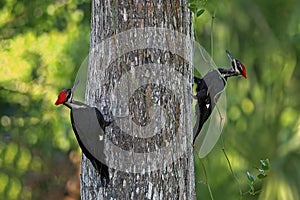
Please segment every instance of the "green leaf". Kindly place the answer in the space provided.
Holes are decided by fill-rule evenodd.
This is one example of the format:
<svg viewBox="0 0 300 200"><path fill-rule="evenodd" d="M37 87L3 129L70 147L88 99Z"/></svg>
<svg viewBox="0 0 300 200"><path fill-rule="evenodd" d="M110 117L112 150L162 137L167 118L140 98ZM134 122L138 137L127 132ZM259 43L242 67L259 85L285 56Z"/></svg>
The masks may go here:
<svg viewBox="0 0 300 200"><path fill-rule="evenodd" d="M260 174L256 176L260 179L263 179L267 177L267 175L265 174Z"/></svg>
<svg viewBox="0 0 300 200"><path fill-rule="evenodd" d="M248 180L252 183L253 183L255 179L252 174L248 171L247 170L247 174Z"/></svg>
<svg viewBox="0 0 300 200"><path fill-rule="evenodd" d="M265 172L266 171L260 168L257 168L260 174L264 174Z"/></svg>
<svg viewBox="0 0 300 200"><path fill-rule="evenodd" d="M269 170L269 159L264 159L266 160L260 160L261 165L263 170Z"/></svg>
<svg viewBox="0 0 300 200"><path fill-rule="evenodd" d="M205 9L198 9L196 13L197 18L198 17L204 13L205 11Z"/></svg>

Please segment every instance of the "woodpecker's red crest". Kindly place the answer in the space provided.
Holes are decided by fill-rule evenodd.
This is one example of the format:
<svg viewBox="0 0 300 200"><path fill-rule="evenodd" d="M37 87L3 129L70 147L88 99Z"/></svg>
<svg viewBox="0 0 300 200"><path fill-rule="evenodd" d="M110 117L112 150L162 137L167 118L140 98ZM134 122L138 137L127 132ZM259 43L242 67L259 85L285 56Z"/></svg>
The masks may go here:
<svg viewBox="0 0 300 200"><path fill-rule="evenodd" d="M63 103L69 102L71 101L73 97L73 93L79 82L80 81L76 81L72 88L68 89L64 89L60 92L56 101L55 104L56 105L65 104Z"/></svg>
<svg viewBox="0 0 300 200"><path fill-rule="evenodd" d="M236 65L239 72L244 78L247 78L246 69L245 65L240 61L236 59L235 58Z"/></svg>
<svg viewBox="0 0 300 200"><path fill-rule="evenodd" d="M69 100L71 97L71 89L65 89L63 90L59 93L59 94L57 99L55 103L55 105L59 105L64 103L68 101L69 101Z"/></svg>
<svg viewBox="0 0 300 200"><path fill-rule="evenodd" d="M234 58L228 50L226 50L226 52L231 61L231 65L234 71L240 75L241 75L245 78L247 78L246 69L245 65L239 60Z"/></svg>

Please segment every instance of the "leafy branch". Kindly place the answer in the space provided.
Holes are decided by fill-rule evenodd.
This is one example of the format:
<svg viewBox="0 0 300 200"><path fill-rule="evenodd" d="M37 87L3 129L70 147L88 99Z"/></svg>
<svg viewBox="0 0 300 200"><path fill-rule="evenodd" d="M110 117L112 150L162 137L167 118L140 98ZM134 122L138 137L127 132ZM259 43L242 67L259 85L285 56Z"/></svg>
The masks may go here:
<svg viewBox="0 0 300 200"><path fill-rule="evenodd" d="M261 190L256 190L254 185L257 181L258 180L262 181L264 179L268 176L268 173L270 169L270 163L268 158L263 160L260 160L261 167L253 167L257 170L257 174L256 177L249 171L246 172L248 181L248 184L250 188L246 193L249 193L251 195L255 195L261 192L259 191Z"/></svg>

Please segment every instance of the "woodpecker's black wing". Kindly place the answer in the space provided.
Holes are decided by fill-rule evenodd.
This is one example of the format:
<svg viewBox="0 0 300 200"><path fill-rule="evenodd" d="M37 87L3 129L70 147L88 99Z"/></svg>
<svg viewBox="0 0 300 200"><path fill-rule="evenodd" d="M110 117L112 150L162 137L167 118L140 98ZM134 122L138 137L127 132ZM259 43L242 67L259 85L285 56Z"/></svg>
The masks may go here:
<svg viewBox="0 0 300 200"><path fill-rule="evenodd" d="M211 108L210 104L211 104L208 92L208 88L204 80L201 78L194 77L194 81L196 84L196 93L197 103L195 106L196 115L197 119L196 118L196 123L193 129L194 136L193 139L193 143L194 143L196 138L200 132L204 123L208 118L211 112Z"/></svg>
<svg viewBox="0 0 300 200"><path fill-rule="evenodd" d="M211 114L220 96L222 91L224 88L226 83L224 81L220 74L217 70L212 70L207 73L203 78L200 78L194 77L194 81L196 84L196 95L197 99L196 110L196 125L194 126L193 133L194 134L193 143L194 144L196 139L200 132L205 122L207 121Z"/></svg>
<svg viewBox="0 0 300 200"><path fill-rule="evenodd" d="M104 152L104 136L106 123L102 115L98 109L94 107L90 107L80 102L73 101L72 103L77 106L71 109L71 116L72 126L78 142L82 150L85 155L92 163L95 168L99 173L101 177L103 183L109 183L109 176L108 167L104 163L106 159ZM103 178L107 179L105 182Z"/></svg>

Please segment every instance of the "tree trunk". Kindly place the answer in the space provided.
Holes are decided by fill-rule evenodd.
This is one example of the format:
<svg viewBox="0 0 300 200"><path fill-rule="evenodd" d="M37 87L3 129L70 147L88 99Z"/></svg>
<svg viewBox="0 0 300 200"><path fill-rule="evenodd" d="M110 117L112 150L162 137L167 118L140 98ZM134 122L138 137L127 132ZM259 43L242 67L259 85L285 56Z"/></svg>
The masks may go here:
<svg viewBox="0 0 300 200"><path fill-rule="evenodd" d="M191 114L191 95L193 44L192 16L186 5L186 0L163 1L159 0L139 1L117 0L94 0L92 4L91 43L86 98L87 104L98 107L105 116L106 120L115 120L106 130L105 145L106 162L110 169L110 182L106 187L102 187L101 180L87 159L83 158L81 180L81 199L195 199L193 150L192 143L193 138Z"/></svg>

